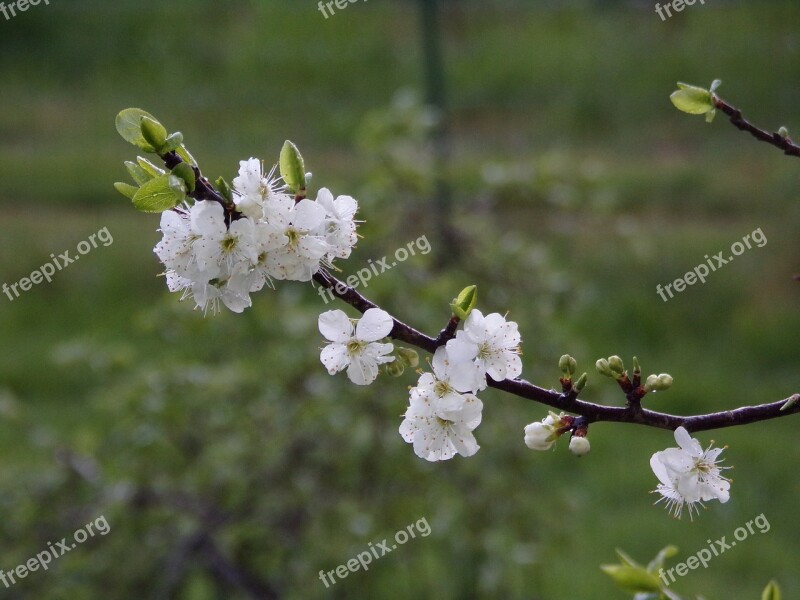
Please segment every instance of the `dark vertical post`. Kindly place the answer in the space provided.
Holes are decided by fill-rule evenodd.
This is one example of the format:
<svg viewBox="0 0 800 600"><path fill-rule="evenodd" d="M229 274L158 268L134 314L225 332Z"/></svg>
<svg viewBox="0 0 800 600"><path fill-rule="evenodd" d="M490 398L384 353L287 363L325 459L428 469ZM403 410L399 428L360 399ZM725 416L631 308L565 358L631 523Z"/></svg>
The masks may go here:
<svg viewBox="0 0 800 600"><path fill-rule="evenodd" d="M426 102L436 110L440 119L431 133L435 176L432 205L440 246L434 250L439 265L454 261L458 255L458 242L457 235L452 223L452 193L446 175L450 151L447 112L445 72L441 42L441 23L440 0L419 0L422 32Z"/></svg>

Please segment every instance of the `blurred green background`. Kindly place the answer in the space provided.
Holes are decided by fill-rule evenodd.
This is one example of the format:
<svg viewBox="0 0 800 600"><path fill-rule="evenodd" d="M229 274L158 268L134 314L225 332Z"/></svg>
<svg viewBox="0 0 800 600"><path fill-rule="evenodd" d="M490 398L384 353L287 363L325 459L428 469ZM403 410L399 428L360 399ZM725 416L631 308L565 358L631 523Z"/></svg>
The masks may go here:
<svg viewBox="0 0 800 600"><path fill-rule="evenodd" d="M3 238L0 274L9 285L106 226L115 239L12 302L0 295L0 568L7 571L102 514L112 528L0 594L13 599L498 598L602 600L625 597L598 568L620 547L644 561L669 542L680 546L679 561L763 513L772 525L672 586L688 596L755 599L769 578L778 578L788 599L800 597L797 509L797 417L699 435L725 445L735 479L729 504L712 503L694 522L674 520L653 504L650 453L674 444L670 433L608 423L591 428L592 454L578 461L562 445L553 453L534 453L523 445L523 425L546 416L546 408L487 389L476 457L428 465L396 433L415 373L360 388L326 373L318 359L317 315L327 308L311 286L288 282L255 296L252 310L206 318L167 292L152 248L159 238L157 216L136 213L110 185L127 177L121 162L136 155L114 132L114 115L128 105L149 109L172 130L180 129L207 176L235 176L239 160L254 156L273 162L287 137L302 148L316 188L325 186L360 199L363 241L342 268L345 276L425 234L434 249L371 281L365 293L395 315L432 334L446 324L449 300L466 284L477 283L483 312L508 311L523 331L524 377L545 386L558 386L557 357L568 351L591 376L585 399L620 405L621 395L591 367L600 356L638 354L646 372L671 372L674 389L646 399L652 408L687 415L776 400L798 391L798 250L800 163L740 133L720 117L712 124L678 113L667 100L678 79L705 86L722 78L721 94L764 128L800 130L800 7L796 1L698 3L662 23L650 2L442 1L441 41L445 62L451 158L436 169L430 135L441 115L425 105L421 24L417 1L359 1L325 20L313 0L155 2L54 0L0 23L0 195ZM768 240L665 304L654 291L759 227ZM317 577L424 516L432 530L327 590ZM452 192L457 249L445 242L436 205L438 172Z"/></svg>

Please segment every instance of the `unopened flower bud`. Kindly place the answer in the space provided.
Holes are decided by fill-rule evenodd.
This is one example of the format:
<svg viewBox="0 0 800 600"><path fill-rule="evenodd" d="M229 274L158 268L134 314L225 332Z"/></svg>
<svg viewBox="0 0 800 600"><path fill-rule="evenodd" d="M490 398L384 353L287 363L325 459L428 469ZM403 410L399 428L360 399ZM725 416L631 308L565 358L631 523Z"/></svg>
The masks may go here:
<svg viewBox="0 0 800 600"><path fill-rule="evenodd" d="M388 375L394 377L400 377L404 373L405 367L402 360L395 360L390 362L385 365L385 370Z"/></svg>
<svg viewBox="0 0 800 600"><path fill-rule="evenodd" d="M615 355L608 358L608 362L610 370L614 373L618 375L623 375L625 370L623 360L618 356Z"/></svg>
<svg viewBox="0 0 800 600"><path fill-rule="evenodd" d="M667 374L661 374L658 376L657 383L660 390L665 390L670 388L673 383L673 379L671 375Z"/></svg>
<svg viewBox="0 0 800 600"><path fill-rule="evenodd" d="M543 422L535 422L525 426L525 435L524 439L525 443L530 449L542 451L549 450L557 440L554 427Z"/></svg>
<svg viewBox="0 0 800 600"><path fill-rule="evenodd" d="M614 373L611 371L609 363L607 359L602 358L596 361L596 368L599 373L605 376L610 377L614 377Z"/></svg>
<svg viewBox="0 0 800 600"><path fill-rule="evenodd" d="M652 374L647 377L644 387L646 391L663 391L668 389L672 386L673 378L668 374L662 374L658 375Z"/></svg>
<svg viewBox="0 0 800 600"><path fill-rule="evenodd" d="M573 435L570 441L569 446L569 450L576 456L580 457L585 455L589 453L590 449L590 442L586 437L578 436Z"/></svg>
<svg viewBox="0 0 800 600"><path fill-rule="evenodd" d="M399 359L404 365L409 367L413 369L417 367L419 363L419 358L418 353L414 350L410 348L402 347L396 347L395 352Z"/></svg>
<svg viewBox="0 0 800 600"><path fill-rule="evenodd" d="M576 372L577 368L577 363L575 359L569 355L564 354L559 361L559 368L565 376L566 379L568 379Z"/></svg>
<svg viewBox="0 0 800 600"><path fill-rule="evenodd" d="M638 359L635 355L633 358L633 370L634 374L640 374L641 372L641 367Z"/></svg>

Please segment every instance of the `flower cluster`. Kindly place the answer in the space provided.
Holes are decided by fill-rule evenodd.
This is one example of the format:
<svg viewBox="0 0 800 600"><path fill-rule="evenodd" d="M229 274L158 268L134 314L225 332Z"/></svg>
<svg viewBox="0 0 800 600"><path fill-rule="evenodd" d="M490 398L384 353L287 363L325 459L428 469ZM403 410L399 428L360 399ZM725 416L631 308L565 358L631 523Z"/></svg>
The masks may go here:
<svg viewBox="0 0 800 600"><path fill-rule="evenodd" d="M487 375L496 381L519 376L522 368L519 353L520 335L516 324L497 313L485 316L478 310L471 310L462 329L444 346L438 347L431 361L432 372L421 373L416 386L409 390L409 404L399 431L404 440L412 445L417 456L430 461L448 460L456 454L472 456L479 450L473 432L481 422L483 405L475 394L485 388ZM393 320L385 311L373 308L366 311L360 320L350 320L342 310L327 311L319 316L319 330L330 343L322 349L320 360L331 375L346 369L351 381L362 386L375 380L381 364L395 361L393 344L378 342L392 331ZM397 355L402 358L401 348Z"/></svg>
<svg viewBox="0 0 800 600"><path fill-rule="evenodd" d="M685 427L678 427L673 434L680 448L670 448L653 454L650 461L651 467L660 482L654 491L662 496L657 502L665 501L666 507L675 517L680 518L684 505L688 506L690 519L693 511L699 512L697 505L704 506L703 502L717 499L723 504L729 500L730 481L719 473L728 467L718 467L719 462L718 458L724 448L713 449L710 445L704 452L698 440L691 437Z"/></svg>
<svg viewBox="0 0 800 600"><path fill-rule="evenodd" d="M183 297L191 297L200 310L217 312L220 301L232 311L241 312L251 305L250 294L277 280L309 281L322 265L330 266L336 258L347 258L357 240L355 215L358 203L349 196L334 197L328 189L320 189L316 200L304 199L297 201L274 176L275 169L264 175L260 160L253 158L240 162L239 174L233 181L233 198L237 211L228 223L222 204L207 200L197 201L192 206L182 205L162 214L160 230L164 237L153 249L166 268L169 291L183 291Z"/></svg>
<svg viewBox="0 0 800 600"><path fill-rule="evenodd" d="M486 375L497 381L520 376L522 368L519 352L520 337L517 324L496 313L485 316L475 308L469 314L461 331L443 347L436 349L432 362L433 373L423 373L409 395L409 404L399 430L404 440L412 444L416 455L430 461L448 460L457 454L467 457L475 454L479 447L472 432L481 422L482 404L475 393L486 388Z"/></svg>

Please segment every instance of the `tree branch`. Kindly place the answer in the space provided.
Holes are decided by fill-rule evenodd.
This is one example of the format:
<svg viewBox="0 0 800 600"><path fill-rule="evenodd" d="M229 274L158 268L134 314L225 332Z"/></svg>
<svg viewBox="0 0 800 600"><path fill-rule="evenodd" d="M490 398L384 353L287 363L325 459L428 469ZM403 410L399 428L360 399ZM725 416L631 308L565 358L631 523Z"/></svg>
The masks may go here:
<svg viewBox="0 0 800 600"><path fill-rule="evenodd" d="M522 379L495 381L487 376L487 382L490 387L561 410L584 416L590 423L603 421L635 424L663 429L674 430L681 426L692 432L712 430L782 417L800 412L800 394L772 403L738 408L733 410L690 416L673 415L644 409L637 403L630 403L624 407L612 407L579 400L574 390L560 393L554 390L542 388ZM323 269L313 276L314 281L331 291L334 296L352 306L362 313L371 308L381 308ZM450 338L442 335L435 339L392 317L394 322L390 337L409 344L432 354ZM797 401L785 410L780 410L792 398Z"/></svg>
<svg viewBox="0 0 800 600"><path fill-rule="evenodd" d="M754 125L744 118L741 110L727 103L716 95L712 93L712 99L714 106L728 116L731 123L740 130L748 132L754 137L759 140L770 144L780 149L787 155L800 157L800 147L791 140L788 136L784 136L777 132L769 132Z"/></svg>

